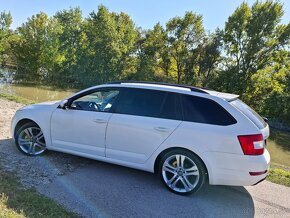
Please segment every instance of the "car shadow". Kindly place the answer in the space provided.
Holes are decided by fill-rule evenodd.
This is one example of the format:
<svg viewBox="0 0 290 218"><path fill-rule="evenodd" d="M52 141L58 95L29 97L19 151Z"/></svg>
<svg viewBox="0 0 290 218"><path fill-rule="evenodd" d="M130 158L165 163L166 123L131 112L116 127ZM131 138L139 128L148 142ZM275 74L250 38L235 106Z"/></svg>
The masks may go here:
<svg viewBox="0 0 290 218"><path fill-rule="evenodd" d="M58 169L59 174L55 174L52 178L50 182L40 183L36 183L36 189L41 193L55 200L72 211L79 213L86 217L94 217L98 216L109 217L214 217L254 217L255 213L255 209L252 197L248 191L243 187L215 186L208 186L203 190L195 194L187 196L182 196L174 194L167 190L161 182L157 175L116 165L101 162L66 154L51 151L40 157L34 158L23 155L15 148L14 142L10 139L0 140L0 159L3 154L2 149L11 153L12 165L17 158L36 171L38 166L42 170L49 171L52 169ZM5 162L5 166L0 165L2 169L9 168L9 160ZM32 175L34 180L39 180L36 175ZM6 159L11 156L6 155ZM14 208L20 210L23 208Z"/></svg>

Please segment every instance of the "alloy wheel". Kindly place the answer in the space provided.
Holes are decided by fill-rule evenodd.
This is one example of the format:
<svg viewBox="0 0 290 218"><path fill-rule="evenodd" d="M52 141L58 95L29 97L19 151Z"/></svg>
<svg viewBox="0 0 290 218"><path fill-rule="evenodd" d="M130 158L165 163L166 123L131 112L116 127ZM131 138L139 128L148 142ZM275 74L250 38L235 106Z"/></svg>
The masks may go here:
<svg viewBox="0 0 290 218"><path fill-rule="evenodd" d="M176 155L169 156L164 162L162 166L162 176L165 183L169 188L176 192L181 193L187 193L192 191L197 185L199 181L200 177L200 173L198 168L194 161L189 157L185 155L179 154L174 154Z"/></svg>
<svg viewBox="0 0 290 218"><path fill-rule="evenodd" d="M34 155L32 156L38 155L42 153L46 150L46 146L44 137L43 133L39 127L27 127L20 132L18 136L18 144L20 149L25 153L29 155Z"/></svg>

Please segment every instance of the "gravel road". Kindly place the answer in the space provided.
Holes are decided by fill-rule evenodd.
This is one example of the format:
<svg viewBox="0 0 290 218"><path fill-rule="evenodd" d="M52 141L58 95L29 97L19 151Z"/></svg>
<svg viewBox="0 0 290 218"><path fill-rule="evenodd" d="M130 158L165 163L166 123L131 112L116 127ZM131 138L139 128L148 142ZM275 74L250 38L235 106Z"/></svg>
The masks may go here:
<svg viewBox="0 0 290 218"><path fill-rule="evenodd" d="M49 152L40 157L28 157L22 154L17 150L9 132L10 120L17 109L23 105L0 99L0 163L1 167L15 174L26 188L34 187L41 193L55 200L70 210L78 213L84 217L280 217L290 217L290 188L265 181L255 186L249 187L210 186L205 190L194 195L184 197L173 194L166 190L156 176L152 174L127 168L54 152Z"/></svg>

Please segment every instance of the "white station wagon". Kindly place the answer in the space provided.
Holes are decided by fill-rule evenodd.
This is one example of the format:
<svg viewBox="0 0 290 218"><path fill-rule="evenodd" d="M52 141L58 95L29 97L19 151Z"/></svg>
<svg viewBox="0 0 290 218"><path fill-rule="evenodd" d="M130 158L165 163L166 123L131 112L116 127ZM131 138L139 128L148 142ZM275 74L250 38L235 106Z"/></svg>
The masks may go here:
<svg viewBox="0 0 290 218"><path fill-rule="evenodd" d="M270 157L266 147L266 140L269 135L269 126L259 115L239 99L237 95L218 92L195 87L172 84L137 82L114 82L85 89L62 101L36 104L24 107L17 111L12 121L11 130L14 139L19 150L28 155L34 156L42 154L45 150L53 150L116 164L159 174L162 181L168 189L178 194L189 194L197 191L208 183L212 185L233 185L238 186L253 185L261 181L267 176L269 167Z"/></svg>

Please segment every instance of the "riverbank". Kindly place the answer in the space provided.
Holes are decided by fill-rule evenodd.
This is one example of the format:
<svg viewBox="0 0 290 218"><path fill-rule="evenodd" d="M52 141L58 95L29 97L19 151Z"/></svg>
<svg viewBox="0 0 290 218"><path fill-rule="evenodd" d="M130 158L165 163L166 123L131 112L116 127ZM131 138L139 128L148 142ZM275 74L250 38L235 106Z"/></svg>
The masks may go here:
<svg viewBox="0 0 290 218"><path fill-rule="evenodd" d="M15 84L7 83L1 84L0 82L0 93L2 93L2 95L6 95L15 97L17 101L19 101L17 100L24 101L24 103L28 102L26 100L30 101L31 102L38 102L51 101L63 99L69 96L73 93L77 92L77 90L66 90L58 89L54 87L46 86L37 86L26 84Z"/></svg>
<svg viewBox="0 0 290 218"><path fill-rule="evenodd" d="M0 93L0 98L4 99L18 103L25 105L27 104L31 104L35 103L34 101L30 100L27 99L19 96L8 94L4 93Z"/></svg>

